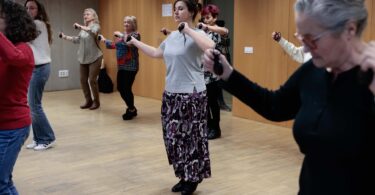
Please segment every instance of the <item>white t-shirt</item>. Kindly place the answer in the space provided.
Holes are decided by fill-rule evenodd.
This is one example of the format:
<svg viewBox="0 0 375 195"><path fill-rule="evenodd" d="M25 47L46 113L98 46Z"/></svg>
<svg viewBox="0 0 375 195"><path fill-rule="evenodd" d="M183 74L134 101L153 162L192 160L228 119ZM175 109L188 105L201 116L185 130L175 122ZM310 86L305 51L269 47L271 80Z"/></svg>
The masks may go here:
<svg viewBox="0 0 375 195"><path fill-rule="evenodd" d="M35 63L36 66L41 65L52 62L51 61L51 51L50 46L48 40L48 35L47 28L45 23L39 20L34 20L35 23L38 31L40 32L39 36L34 40L29 43L30 46L33 52Z"/></svg>

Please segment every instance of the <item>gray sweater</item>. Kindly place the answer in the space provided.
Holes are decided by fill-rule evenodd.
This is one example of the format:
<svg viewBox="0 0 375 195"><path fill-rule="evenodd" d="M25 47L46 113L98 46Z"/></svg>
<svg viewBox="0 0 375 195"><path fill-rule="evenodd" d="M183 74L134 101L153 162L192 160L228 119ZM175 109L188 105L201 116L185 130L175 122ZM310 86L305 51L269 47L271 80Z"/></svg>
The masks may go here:
<svg viewBox="0 0 375 195"><path fill-rule="evenodd" d="M80 64L90 64L94 62L100 57L104 54L103 53L98 46L96 37L100 30L100 25L96 23L94 23L89 25L90 31L87 31L81 30L78 36L73 37L73 43L79 44L79 48L77 53Z"/></svg>

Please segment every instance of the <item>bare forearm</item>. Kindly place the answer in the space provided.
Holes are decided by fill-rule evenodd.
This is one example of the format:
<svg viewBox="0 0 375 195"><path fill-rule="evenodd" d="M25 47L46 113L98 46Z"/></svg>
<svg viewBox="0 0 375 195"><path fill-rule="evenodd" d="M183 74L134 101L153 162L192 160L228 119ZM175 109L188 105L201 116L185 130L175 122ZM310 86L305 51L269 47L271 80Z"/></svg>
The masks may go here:
<svg viewBox="0 0 375 195"><path fill-rule="evenodd" d="M78 36L70 36L63 34L62 34L61 38L65 40L71 41L72 42L76 44L80 42L80 40Z"/></svg>
<svg viewBox="0 0 375 195"><path fill-rule="evenodd" d="M142 42L137 40L134 38L133 38L134 40L132 44L135 46L147 55L154 58L161 58L163 53L162 53L161 49L150 46Z"/></svg>
<svg viewBox="0 0 375 195"><path fill-rule="evenodd" d="M224 27L214 26L207 26L208 30L214 32L215 32L221 35L221 36L225 36L228 35L229 31L228 29Z"/></svg>
<svg viewBox="0 0 375 195"><path fill-rule="evenodd" d="M70 41L73 41L73 37L71 36L64 35L63 34L62 39Z"/></svg>

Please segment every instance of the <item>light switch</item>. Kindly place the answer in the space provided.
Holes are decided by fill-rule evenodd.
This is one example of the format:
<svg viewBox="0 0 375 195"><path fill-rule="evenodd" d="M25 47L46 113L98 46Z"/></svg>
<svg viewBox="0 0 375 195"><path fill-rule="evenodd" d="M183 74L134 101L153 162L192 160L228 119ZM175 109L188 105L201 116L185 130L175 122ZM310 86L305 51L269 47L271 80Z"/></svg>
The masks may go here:
<svg viewBox="0 0 375 195"><path fill-rule="evenodd" d="M244 53L250 54L253 53L253 47L244 47Z"/></svg>

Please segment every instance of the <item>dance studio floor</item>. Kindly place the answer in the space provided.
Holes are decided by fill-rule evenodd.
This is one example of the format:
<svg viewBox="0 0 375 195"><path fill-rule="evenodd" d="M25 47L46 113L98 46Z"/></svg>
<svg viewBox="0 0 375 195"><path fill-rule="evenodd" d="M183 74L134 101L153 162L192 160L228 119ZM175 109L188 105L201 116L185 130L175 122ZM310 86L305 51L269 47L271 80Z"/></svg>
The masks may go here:
<svg viewBox="0 0 375 195"><path fill-rule="evenodd" d="M135 97L135 103L138 110L138 116L132 121L123 121L121 117L125 110L124 103L117 92L110 94L101 94L101 107L97 110L92 111L79 109L79 105L83 102L83 96L81 90L71 90L69 91L48 92L44 94L43 105L57 138L55 147L46 151L35 151L22 148L13 173L13 178L20 195L173 195L170 189L178 180L174 175L172 167L168 163L162 138L160 118L160 109L161 101L149 98ZM298 190L298 178L302 157L292 137L291 129L261 123L235 117L229 112L221 111L221 117L222 138L209 142L212 171L212 177L203 181L198 187L194 195L296 195ZM31 133L26 143L31 142Z"/></svg>

